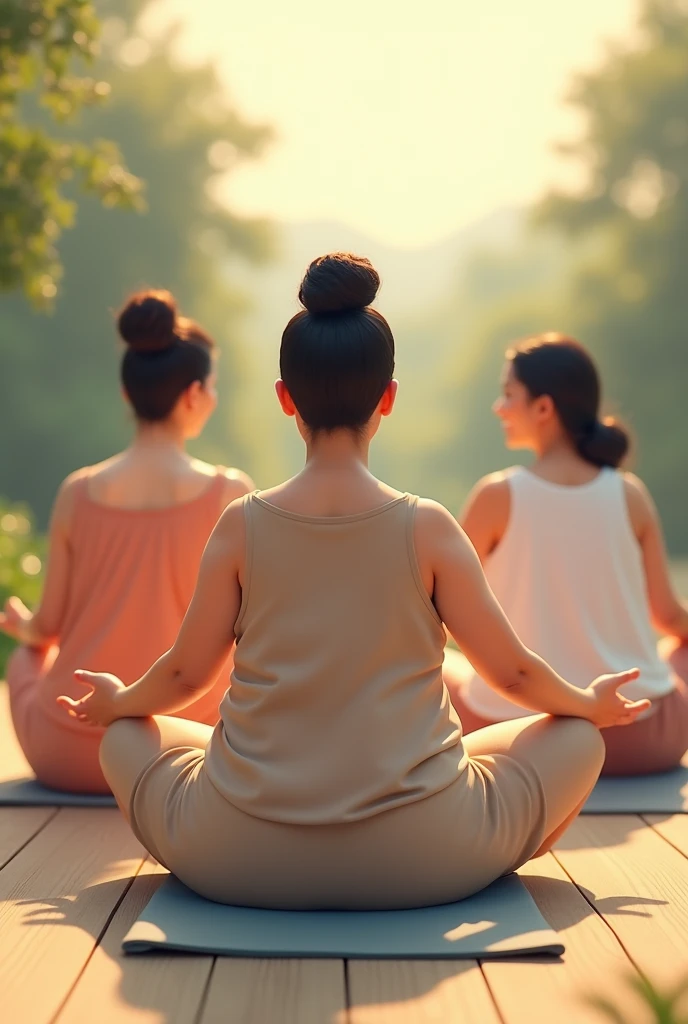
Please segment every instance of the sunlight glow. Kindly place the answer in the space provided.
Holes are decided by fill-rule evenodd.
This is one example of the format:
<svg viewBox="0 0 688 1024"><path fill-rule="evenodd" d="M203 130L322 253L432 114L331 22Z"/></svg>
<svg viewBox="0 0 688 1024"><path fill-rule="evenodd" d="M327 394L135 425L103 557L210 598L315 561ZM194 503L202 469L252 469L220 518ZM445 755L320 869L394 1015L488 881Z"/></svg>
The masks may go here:
<svg viewBox="0 0 688 1024"><path fill-rule="evenodd" d="M572 5L553 4L550 0L489 0L479 3L427 0L420 8L404 0L353 0L344 7L303 0L284 5L278 0L258 0L239 9L220 0L160 0L146 20L146 31L176 19L184 22L178 46L186 59L214 58L242 115L274 125L277 137L265 159L233 170L224 190L229 201L246 213L266 214L284 220L338 220L387 242L407 246L430 242L501 207L525 203L537 197L561 172L551 144L572 132L577 122L562 104L572 72L594 65L603 54L605 38L631 38L636 0L582 0Z"/></svg>

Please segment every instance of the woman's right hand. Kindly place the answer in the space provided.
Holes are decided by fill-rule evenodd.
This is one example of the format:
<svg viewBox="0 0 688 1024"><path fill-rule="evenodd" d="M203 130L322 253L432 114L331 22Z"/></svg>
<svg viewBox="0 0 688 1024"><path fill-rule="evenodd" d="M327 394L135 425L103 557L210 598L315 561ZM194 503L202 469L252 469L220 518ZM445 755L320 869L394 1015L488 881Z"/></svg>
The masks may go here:
<svg viewBox="0 0 688 1024"><path fill-rule="evenodd" d="M94 672L79 669L74 672L74 678L91 692L76 700L64 695L56 697L57 703L66 710L67 714L88 725L106 727L119 718L124 716L119 713L117 702L126 688L122 680L110 673Z"/></svg>
<svg viewBox="0 0 688 1024"><path fill-rule="evenodd" d="M583 692L590 696L589 707L585 716L599 728L629 725L636 721L639 715L652 705L648 699L633 701L617 692L620 687L637 679L640 673L638 668L634 668L623 672L603 675L595 679Z"/></svg>

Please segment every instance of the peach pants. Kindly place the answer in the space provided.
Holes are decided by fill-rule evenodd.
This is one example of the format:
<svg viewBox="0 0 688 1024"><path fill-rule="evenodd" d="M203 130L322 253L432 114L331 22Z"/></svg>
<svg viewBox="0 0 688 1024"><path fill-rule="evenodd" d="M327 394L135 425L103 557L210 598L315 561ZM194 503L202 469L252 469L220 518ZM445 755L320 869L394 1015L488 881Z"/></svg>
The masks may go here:
<svg viewBox="0 0 688 1024"><path fill-rule="evenodd" d="M602 774L612 776L641 775L667 771L678 765L688 749L688 645L672 645L662 644L659 649L673 669L675 688L671 693L654 701L651 714L630 726L616 727L600 730L607 749ZM453 704L461 719L465 736L495 723L473 712L464 702L462 693L465 677L463 669L467 664L461 656L452 651L447 657L445 678Z"/></svg>
<svg viewBox="0 0 688 1024"><path fill-rule="evenodd" d="M110 793L99 763L99 748L104 730L78 723L57 706L48 691L49 683L46 678L58 654L57 646L43 651L20 646L13 653L7 665L7 679L13 725L22 750L38 780L48 788L83 793ZM213 727L219 719L219 704L228 686L227 676L223 674L212 691L194 706L183 711L178 715Z"/></svg>

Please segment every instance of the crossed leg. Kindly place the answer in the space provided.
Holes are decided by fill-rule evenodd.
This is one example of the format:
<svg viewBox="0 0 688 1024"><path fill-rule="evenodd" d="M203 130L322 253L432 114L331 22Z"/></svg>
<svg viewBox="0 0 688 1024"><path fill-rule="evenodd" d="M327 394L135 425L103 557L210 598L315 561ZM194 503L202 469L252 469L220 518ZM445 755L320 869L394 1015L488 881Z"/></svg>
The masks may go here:
<svg viewBox="0 0 688 1024"><path fill-rule="evenodd" d="M599 777L605 754L604 742L598 729L586 720L574 718L556 718L546 715L541 715L513 720L489 726L464 737L464 748L470 757L504 755L534 768L543 784L546 801L545 837L540 847L533 856L540 856L547 852L577 816Z"/></svg>
<svg viewBox="0 0 688 1024"><path fill-rule="evenodd" d="M158 755L175 748L196 748L204 751L213 733L213 727L204 724L166 716L156 716L149 718L134 718L120 719L109 726L104 735L100 749L100 761L103 772L121 810L128 819L131 796L136 782L145 765Z"/></svg>

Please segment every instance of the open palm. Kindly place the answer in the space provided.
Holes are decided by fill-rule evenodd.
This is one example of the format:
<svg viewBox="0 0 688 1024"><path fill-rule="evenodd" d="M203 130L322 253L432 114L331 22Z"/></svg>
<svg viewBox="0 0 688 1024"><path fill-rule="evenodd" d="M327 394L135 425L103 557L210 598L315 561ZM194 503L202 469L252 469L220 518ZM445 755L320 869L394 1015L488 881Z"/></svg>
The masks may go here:
<svg viewBox="0 0 688 1024"><path fill-rule="evenodd" d="M118 718L117 703L118 695L126 689L125 684L117 677L108 673L96 673L78 669L74 674L78 682L91 690L77 701L67 696L57 697L57 703L66 710L70 716L89 725L106 727Z"/></svg>
<svg viewBox="0 0 688 1024"><path fill-rule="evenodd" d="M593 698L590 720L601 729L632 724L638 716L650 707L651 703L648 699L633 701L618 692L618 688L639 678L639 670L635 668L622 672L603 675L594 680L587 689Z"/></svg>

